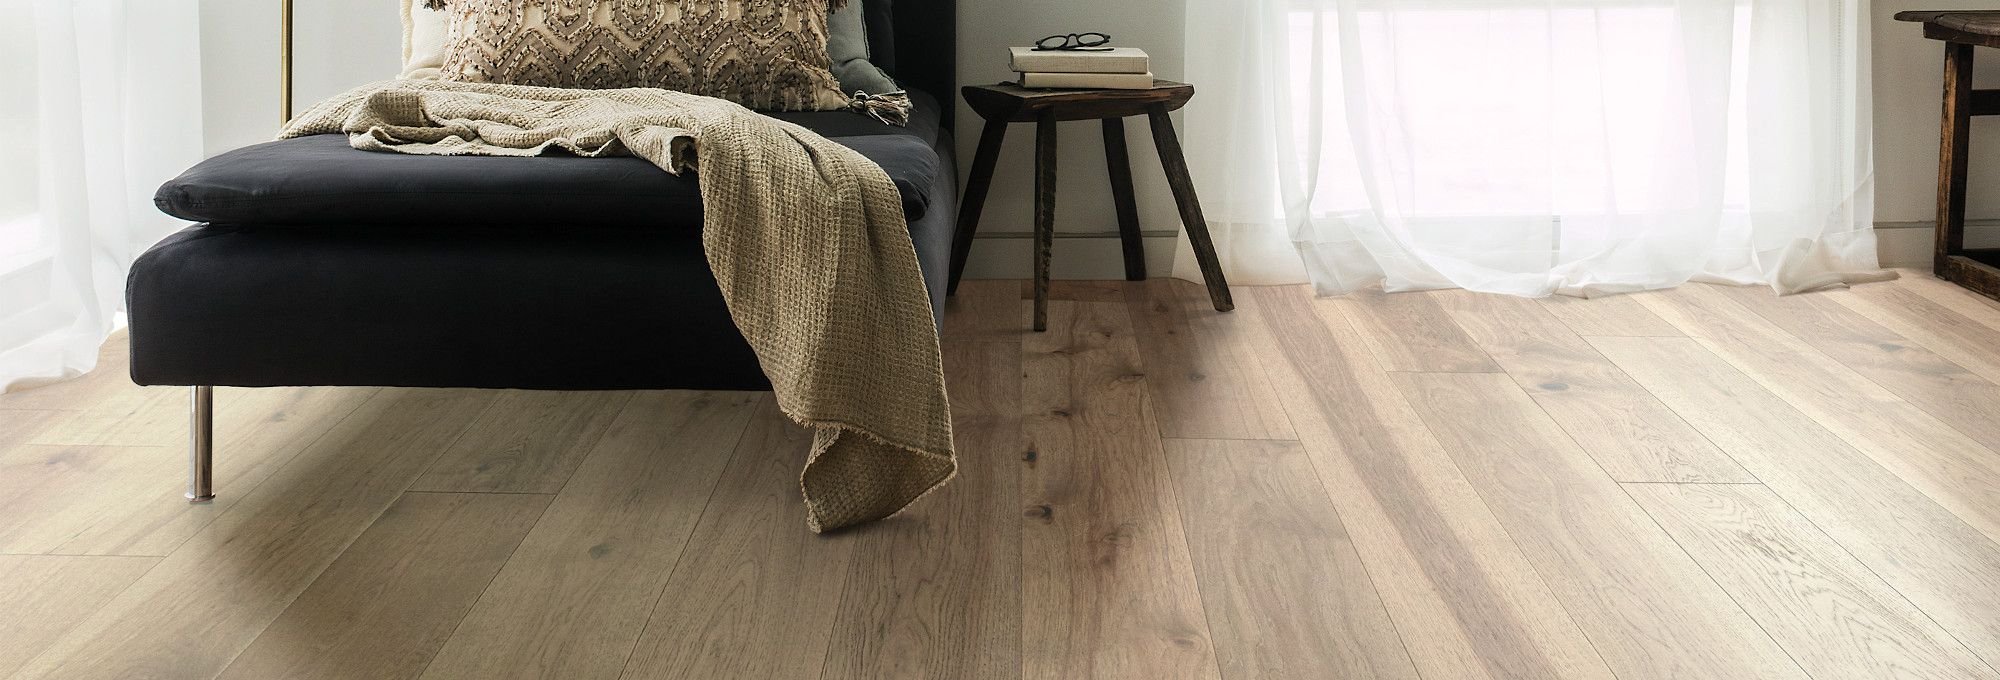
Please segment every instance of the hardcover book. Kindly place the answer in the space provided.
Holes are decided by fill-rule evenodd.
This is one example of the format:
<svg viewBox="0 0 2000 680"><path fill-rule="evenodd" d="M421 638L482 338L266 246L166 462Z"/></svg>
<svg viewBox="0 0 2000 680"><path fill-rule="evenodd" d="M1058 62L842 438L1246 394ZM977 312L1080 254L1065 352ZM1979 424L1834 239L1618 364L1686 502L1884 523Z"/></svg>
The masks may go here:
<svg viewBox="0 0 2000 680"><path fill-rule="evenodd" d="M1025 88L1117 89L1146 89L1152 87L1154 80L1153 73L1045 73L1028 72L1019 74L1021 86Z"/></svg>
<svg viewBox="0 0 2000 680"><path fill-rule="evenodd" d="M1144 74L1150 71L1149 58L1143 50L1130 47L1118 47L1105 51L1075 51L1059 50L1037 51L1030 47L1011 47L1011 71L1031 73L1107 73Z"/></svg>

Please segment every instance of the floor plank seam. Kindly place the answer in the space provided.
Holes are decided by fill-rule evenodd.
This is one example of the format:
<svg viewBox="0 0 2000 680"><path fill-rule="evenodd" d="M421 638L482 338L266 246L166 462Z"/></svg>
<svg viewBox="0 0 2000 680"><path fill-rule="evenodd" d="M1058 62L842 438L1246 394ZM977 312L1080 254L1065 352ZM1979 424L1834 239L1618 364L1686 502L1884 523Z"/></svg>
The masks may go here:
<svg viewBox="0 0 2000 680"><path fill-rule="evenodd" d="M1751 623L1759 628L1777 649L1784 654L1800 672L1803 677L1812 678L1812 674L1790 649L1773 635L1758 616L1742 605L1734 593L1724 586L1705 565L1662 524L1643 503L1638 502L1623 485L1619 485L1620 493L1631 503L1670 541L1674 544L1703 575L1709 579L1711 584L1742 612Z"/></svg>
<svg viewBox="0 0 2000 680"><path fill-rule="evenodd" d="M1494 527L1498 529L1507 542L1521 558L1521 562L1534 574L1537 581L1541 584L1543 591L1549 594L1549 599L1553 601L1571 626L1581 631L1582 627L1568 608L1567 604L1554 594L1554 590L1549 585L1546 577L1536 565L1525 557L1525 552L1511 530L1502 523L1478 489L1468 484L1468 488L1478 503L1479 510L1484 512ZM1422 436L1427 437L1439 453L1462 480L1467 478L1457 459L1443 445L1442 441L1430 425L1415 408L1409 405L1406 397L1398 390L1392 390L1387 398L1401 402L1404 407L1422 428ZM1580 635L1591 648L1592 654L1607 673L1612 673L1610 665L1598 648L1596 642L1586 634ZM1346 323L1351 332L1360 334L1364 332L1353 317L1339 309L1342 322ZM1448 320L1463 333L1464 329L1458 326L1457 320L1446 315ZM1381 364L1378 355L1375 365L1376 369L1387 373ZM1491 361L1491 357L1482 347L1478 350ZM1412 656L1413 666L1416 666L1414 656ZM1316 465L1314 474L1319 474ZM1399 640L1403 639L1399 630ZM1404 647L1407 653L1407 640ZM1379 589L1376 594L1381 597ZM1336 503L1336 517L1338 508ZM1333 502L1330 497L1328 502Z"/></svg>
<svg viewBox="0 0 2000 680"><path fill-rule="evenodd" d="M367 388L373 391L360 399L325 428L282 460L270 461L271 468L270 472L241 490L232 492L237 499L248 497L278 475L301 456L311 450L369 403L379 398L387 391L383 388ZM224 517L238 510L241 504L233 500L228 502L228 507L210 517L188 532L183 539L166 552L168 556L173 555ZM226 441L216 440L215 445L217 455L227 454Z"/></svg>
<svg viewBox="0 0 2000 680"><path fill-rule="evenodd" d="M2000 657L1990 658L1979 649L1961 639L1953 629L1942 624L1926 609L1910 598L1893 582L1884 577L1870 564L1853 553L1852 549L1823 527L1813 517L1799 509L1792 501L1774 490L1772 496L1824 537L1831 543L1841 549L1842 553L1916 611L1921 614L1939 631L1997 674L2000 674ZM1957 514L1946 511L1948 515L1956 518ZM1901 479L1892 474L1892 478Z"/></svg>
<svg viewBox="0 0 2000 680"><path fill-rule="evenodd" d="M469 601L448 634L440 637L437 648L431 651L430 658L426 659L424 665L412 678L422 679L434 663L445 646L459 631L465 622L476 609L479 602L499 577L506 564L510 562L521 546L526 543L528 535L540 522L554 504L552 497L550 502L544 504L542 509L509 551L507 557L501 560L486 583L482 587L479 594Z"/></svg>
<svg viewBox="0 0 2000 680"><path fill-rule="evenodd" d="M1542 589L1556 605L1570 624L1578 630L1602 668L1615 679L1616 671L1600 649L1599 644L1571 611L1570 606L1557 592L1540 566L1532 559L1528 558L1529 552L1514 535L1514 530L1502 521L1478 486L1470 483L1470 479L1451 448L1445 446L1444 441L1423 416L1423 412L1408 404L1408 398L1398 389L1391 397L1404 401L1405 408L1410 409L1424 429L1424 434L1431 439L1459 478L1467 481L1466 485L1492 523L1520 557L1520 561L1534 574ZM1545 410L1530 396L1529 400L1545 417L1549 417ZM1520 390L1518 383L1511 380L1507 381L1525 395L1525 390ZM1564 437L1571 436L1564 430Z"/></svg>
<svg viewBox="0 0 2000 680"><path fill-rule="evenodd" d="M1212 618L1207 610L1207 600L1202 585L1201 570L1193 568L1192 548L1194 544L1193 538L1188 534L1188 519L1181 515L1182 501L1177 476L1174 472L1171 456L1166 455L1163 441L1160 459L1161 466L1167 477L1167 489L1172 494L1171 505L1176 516L1180 518L1181 540L1190 550L1190 575L1196 589L1196 599L1208 640L1210 665L1214 668L1217 679L1230 680L1224 675L1216 642L1221 639L1215 633ZM1146 399L1149 392L1140 389L1141 400ZM1151 409L1142 406L1142 413Z"/></svg>
<svg viewBox="0 0 2000 680"><path fill-rule="evenodd" d="M1596 355L1644 392L1670 414L1717 451L1757 484L1762 484L1763 480L1733 455L1730 451L1688 420L1686 416L1674 408L1651 387L1633 377L1608 356L1596 343L1590 342L1594 338L1626 338L1642 336L1614 336L1595 335L1593 336L1580 336ZM1676 338L1669 336L1643 336L1644 337L1658 337L1669 340L1680 339L1693 341L1712 354L1712 350L1698 339L1690 336ZM1730 364L1731 369L1741 373L1734 365Z"/></svg>
<svg viewBox="0 0 2000 680"><path fill-rule="evenodd" d="M1679 550L1684 557L1698 569L1709 579L1711 584L1734 604L1740 612L1763 632L1773 645L1783 652L1804 677L1811 678L1811 674L1807 672L1803 664L1799 663L1796 657L1765 628L1761 621L1758 621L1756 616L1750 612L1737 600L1733 594L1728 592L1714 576L1708 572L1707 568L1689 551L1655 518L1651 514L1645 507L1644 504L1638 502L1636 498L1632 497L1630 491L1625 488L1623 483L1616 480L1603 465L1599 462L1584 449L1582 443L1576 439L1575 435L1572 434L1566 429L1559 426L1555 429L1561 431L1563 435L1577 451L1585 453L1584 458L1591 461L1596 468L1604 475L1606 479L1612 479L1614 487L1618 489L1619 495L1625 499L1631 506L1637 508L1653 525L1659 532L1675 545L1675 548ZM1553 415L1549 414L1546 409L1537 401L1532 398L1532 395L1528 395L1530 403L1534 403L1541 412L1544 418L1547 418L1554 422ZM1512 383L1516 389L1526 395L1526 390L1521 388L1517 381ZM1615 678L1617 670L1611 669L1607 661L1607 668ZM1562 603L1561 598L1557 597L1558 604L1563 605L1567 614L1567 607L1566 603ZM1601 352L1600 355L1608 364L1610 361L1609 357L1602 357ZM1718 447L1718 451L1723 451L1724 455L1727 455L1727 451ZM1591 639L1587 631L1585 635L1586 640ZM1529 567L1535 568L1534 564L1530 562ZM1631 380L1638 385L1636 378ZM1667 405L1662 400L1662 406ZM1679 417L1679 413L1675 413L1676 417ZM1592 641L1594 648L1596 642ZM1628 374L1627 378L1632 379ZM1539 570L1537 567L1537 572L1539 575ZM1737 466L1741 467L1740 462ZM1668 407L1670 412L1672 408ZM1574 621L1573 615L1571 620ZM1622 374L1622 369L1619 369Z"/></svg>
<svg viewBox="0 0 2000 680"><path fill-rule="evenodd" d="M745 407L750 409L750 414L744 418L743 426L730 441L726 458L720 464L699 512L688 525L687 533L675 555L673 562L660 582L658 591L653 594L653 603L648 607L646 620L632 640L620 665L619 678L624 678L640 643L645 640L645 635L652 625L653 619L689 548L689 544L702 526L714 502L716 492L720 488L743 441L755 421L758 410L753 407ZM762 392L758 399L770 398L770 392ZM629 401L625 408L632 407ZM583 467L579 462L578 469Z"/></svg>
<svg viewBox="0 0 2000 680"><path fill-rule="evenodd" d="M1857 441L1848 434L1822 423L1800 404L1716 348L1717 341L1697 336L1694 341L1720 359L1738 373L1774 396L1790 408L1860 454L1862 458L1881 470L1889 477L1909 487L1918 495L1943 509L1947 515L2000 549L2000 539L1981 530L1957 512L1945 507L1915 482L1881 461L1866 442ZM1939 417L1921 403L1912 401L1896 390L1861 372L1848 363L1812 345L1809 340L1760 312L1732 299L1720 300L1755 319L1761 320L1783 335L1803 345L1805 349L1846 370L1860 380L1934 420L1939 425L1975 443L1983 443L1954 424ZM1966 372L1964 367L1939 356L1941 360ZM1911 344L1922 347L1921 343L1907 340Z"/></svg>
<svg viewBox="0 0 2000 680"><path fill-rule="evenodd" d="M1368 583L1369 588L1384 611L1384 617L1388 622L1414 674L1421 680L1425 680L1421 665L1416 663L1416 655L1410 650L1408 641L1403 632L1367 560L1363 558L1358 547L1350 540L1348 546ZM1352 536L1348 529L1348 519L1342 513L1338 502L1330 494L1325 474L1321 471L1318 457L1309 455L1305 457L1320 491L1319 498L1327 503L1338 526L1345 535ZM1278 347L1278 356L1293 372L1303 374L1302 370L1294 362L1289 353ZM1275 321L1268 316L1261 316L1260 320L1268 331L1274 335L1281 330L1275 326ZM1295 433L1297 420L1290 415L1290 406L1295 400L1286 402L1287 419L1294 423ZM1310 289L1306 289L1307 295L1311 296Z"/></svg>
<svg viewBox="0 0 2000 680"><path fill-rule="evenodd" d="M1619 485L1671 485L1694 486L1764 486L1763 482L1732 482L1710 481L1669 481L1649 480L1631 481L1614 479Z"/></svg>
<svg viewBox="0 0 2000 680"><path fill-rule="evenodd" d="M498 399L489 399L486 405L465 419L464 423L450 439L435 449L431 460L412 472L393 498L382 504L367 522L358 524L359 529L335 550L330 552L331 558L327 560L307 579L303 579L295 592L279 606L274 606L274 614L252 635L221 664L217 673L209 677L216 678L226 675L228 671L256 641L296 603L298 599L311 589L326 573L369 529L373 527L390 508L395 505L436 461L466 435L484 414L498 403ZM278 475L285 465L289 465L311 448L310 444L266 477L266 481ZM388 389L380 389L366 401L381 397ZM336 427L329 427L321 436L331 433ZM203 531L214 525L212 519L209 525L204 526ZM231 510L236 510L238 506L232 506ZM316 437L314 445L319 441Z"/></svg>

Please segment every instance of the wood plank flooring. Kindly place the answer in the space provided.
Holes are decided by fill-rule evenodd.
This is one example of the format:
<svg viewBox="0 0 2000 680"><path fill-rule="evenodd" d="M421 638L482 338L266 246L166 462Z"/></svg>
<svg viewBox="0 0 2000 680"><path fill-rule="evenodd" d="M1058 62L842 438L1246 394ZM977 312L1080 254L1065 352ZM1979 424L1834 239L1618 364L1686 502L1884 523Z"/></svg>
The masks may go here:
<svg viewBox="0 0 2000 680"><path fill-rule="evenodd" d="M581 393L353 388L219 389L216 503L181 501L186 390L129 386L117 336L91 376L0 397L0 678L299 678L1190 679L1913 678L2000 679L2000 306L1914 271L1902 280L1798 297L1705 285L1596 300L1528 300L1446 291L1315 299L1305 287L1241 288L1235 313L1213 313L1200 286L1178 281L1056 283L1046 333L1030 333L1020 281L969 281L947 308L943 347L962 469L952 484L896 519L821 537L805 531L796 478L810 440L763 393Z"/></svg>

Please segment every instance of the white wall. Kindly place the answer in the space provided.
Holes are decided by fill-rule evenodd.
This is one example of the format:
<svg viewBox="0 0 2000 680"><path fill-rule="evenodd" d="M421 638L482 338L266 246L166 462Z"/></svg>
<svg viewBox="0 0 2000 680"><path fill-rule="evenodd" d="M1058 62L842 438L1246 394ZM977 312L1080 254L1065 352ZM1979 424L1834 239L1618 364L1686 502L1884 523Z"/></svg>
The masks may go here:
<svg viewBox="0 0 2000 680"><path fill-rule="evenodd" d="M1877 219L1884 228L1885 251L1925 252L1933 212L1942 46L1921 36L1921 27L1889 18L1902 9L2000 8L2000 0L1875 0L1873 42L1876 119ZM1004 49L1050 34L1092 30L1110 32L1118 44L1142 47L1152 54L1155 74L1172 80L1182 74L1184 0L960 0L960 81L967 84L1009 80ZM277 3L270 0L202 0L207 149L213 153L268 139L277 126ZM297 100L299 108L351 86L392 75L398 66L400 39L397 0L297 0ZM1111 278L1121 274L1115 238L1080 238L1115 230L1099 130L1093 122L1062 123L1057 209L1058 231L1071 237L1060 239L1054 254L1057 276ZM1025 276L1032 215L1032 124L1012 127L984 214L970 275ZM1178 221L1142 119L1127 124L1143 228L1161 234L1178 228ZM2000 117L1975 119L1971 216L1976 220L2000 220ZM958 145L961 169L968 166L978 134L978 119L960 104ZM2000 87L2000 50L1980 51L1979 87ZM1163 271L1170 238L1148 239L1156 271ZM1973 231L2000 246L2000 225ZM1200 131L1181 131L1185 145L1202 144ZM1909 252L1885 255L1908 265Z"/></svg>
<svg viewBox="0 0 2000 680"><path fill-rule="evenodd" d="M204 62L205 148L212 154L271 139L280 124L278 84L280 31L279 3L273 0L201 0ZM401 29L398 0L295 0L295 104L298 110L355 85L394 76L400 67Z"/></svg>
<svg viewBox="0 0 2000 680"><path fill-rule="evenodd" d="M1183 65L1183 0L959 0L959 81L964 84L993 83L1016 77L1007 68L1007 48L1054 34L1094 31L1112 34L1114 44L1146 49L1157 78L1180 79ZM1117 238L1102 236L1117 229L1105 163L1100 124L1092 120L1060 123L1056 220L1059 236L1051 260L1057 278L1121 278L1123 272ZM981 241L976 241L968 277L1022 277L1028 274L1033 202L1033 124L1012 124L980 225ZM1142 230L1165 233L1179 230L1180 223L1144 118L1131 118L1126 126ZM958 116L958 150L962 177L968 173L980 129L980 119L961 104ZM1147 239L1153 273L1166 272L1172 238ZM1201 144L1199 131L1182 131L1183 145Z"/></svg>
<svg viewBox="0 0 2000 680"><path fill-rule="evenodd" d="M1935 215L1943 43L1923 38L1921 25L1891 19L1899 11L1923 9L2000 9L2000 0L1875 0L1873 34L1877 218L1885 265L1928 266ZM2000 117L1979 117L1973 123L1968 215L1974 222L1967 235L1974 246L2000 246L2000 193ZM1976 49L1976 88L2000 88L2000 50Z"/></svg>

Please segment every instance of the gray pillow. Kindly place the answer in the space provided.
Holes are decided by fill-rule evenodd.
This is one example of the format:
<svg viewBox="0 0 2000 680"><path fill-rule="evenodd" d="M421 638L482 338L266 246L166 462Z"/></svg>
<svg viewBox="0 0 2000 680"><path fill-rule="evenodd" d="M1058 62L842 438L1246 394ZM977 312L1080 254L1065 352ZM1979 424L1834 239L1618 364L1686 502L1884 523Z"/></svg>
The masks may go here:
<svg viewBox="0 0 2000 680"><path fill-rule="evenodd" d="M857 91L880 95L903 90L886 72L871 62L863 6L864 0L848 0L843 6L830 14L828 22L828 52L831 62L831 70L844 94L850 95Z"/></svg>

